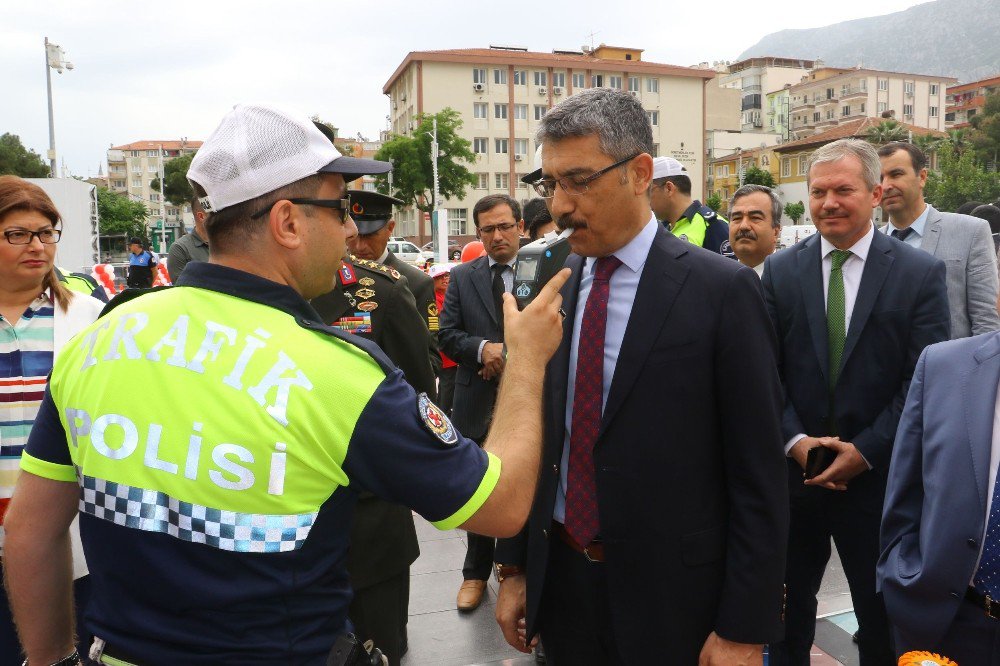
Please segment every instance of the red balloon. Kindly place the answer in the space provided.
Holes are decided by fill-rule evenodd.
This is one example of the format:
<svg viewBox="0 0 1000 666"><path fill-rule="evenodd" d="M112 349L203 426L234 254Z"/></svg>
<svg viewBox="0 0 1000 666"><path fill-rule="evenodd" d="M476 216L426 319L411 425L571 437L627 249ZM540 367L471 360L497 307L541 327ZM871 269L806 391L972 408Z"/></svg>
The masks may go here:
<svg viewBox="0 0 1000 666"><path fill-rule="evenodd" d="M485 249L481 241L476 240L465 245L462 250L461 257L462 264L486 255Z"/></svg>

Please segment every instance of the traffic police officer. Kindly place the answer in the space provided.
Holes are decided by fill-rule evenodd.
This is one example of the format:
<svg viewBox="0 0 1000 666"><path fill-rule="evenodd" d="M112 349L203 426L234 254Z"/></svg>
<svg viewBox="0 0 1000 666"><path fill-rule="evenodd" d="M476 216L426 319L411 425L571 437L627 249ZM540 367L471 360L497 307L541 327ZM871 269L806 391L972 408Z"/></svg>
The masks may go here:
<svg viewBox="0 0 1000 666"><path fill-rule="evenodd" d="M388 502L368 492L360 494L350 535L351 548L348 553L347 567L355 594L348 612L359 640L372 640L388 658L390 665L398 664L406 649L409 590L409 567L420 554L412 514L408 507ZM404 374L408 383L419 393L436 394L435 378L427 353L430 337L407 285L407 279L394 270L382 265L351 257L343 261L334 290L311 301L322 321L334 328L369 339L379 346Z"/></svg>
<svg viewBox="0 0 1000 666"><path fill-rule="evenodd" d="M65 269L56 267L56 273L60 281L62 281L67 288L75 292L87 295L106 303L109 301L105 291L92 276L78 272L71 272Z"/></svg>
<svg viewBox="0 0 1000 666"><path fill-rule="evenodd" d="M342 157L306 118L266 106L237 105L203 145L188 174L208 212L212 260L187 267L178 288L156 290L123 303L89 327L58 358L22 460L23 469L5 519L4 564L9 596L29 664L79 663L73 650L68 527L77 514L94 587L84 618L96 637L89 657L100 663L185 664L324 663L334 644L346 636L350 587L344 563L356 493L365 490L414 508L442 530L457 527L512 537L525 523L539 472L543 368L561 341L560 290L569 273L563 270L522 313L506 299L507 367L485 451L460 435L426 395L417 395L375 344L322 324L307 300L329 292L355 226L348 214L345 180L389 170L390 164Z"/></svg>
<svg viewBox="0 0 1000 666"><path fill-rule="evenodd" d="M654 161L653 181L650 186L650 205L657 218L666 225L674 235L693 244L723 255L735 259L729 240L729 231L727 221L705 205L691 197L691 180L683 164L671 157L656 157Z"/></svg>

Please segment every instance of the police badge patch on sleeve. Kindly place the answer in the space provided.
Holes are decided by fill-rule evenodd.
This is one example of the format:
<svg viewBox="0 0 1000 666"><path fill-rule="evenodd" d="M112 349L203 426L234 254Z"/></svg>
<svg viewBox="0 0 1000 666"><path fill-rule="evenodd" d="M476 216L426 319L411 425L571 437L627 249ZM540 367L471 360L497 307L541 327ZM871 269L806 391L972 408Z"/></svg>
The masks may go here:
<svg viewBox="0 0 1000 666"><path fill-rule="evenodd" d="M426 393L420 393L417 398L419 415L426 429L443 443L448 446L454 446L458 441L458 432L443 411L432 402Z"/></svg>

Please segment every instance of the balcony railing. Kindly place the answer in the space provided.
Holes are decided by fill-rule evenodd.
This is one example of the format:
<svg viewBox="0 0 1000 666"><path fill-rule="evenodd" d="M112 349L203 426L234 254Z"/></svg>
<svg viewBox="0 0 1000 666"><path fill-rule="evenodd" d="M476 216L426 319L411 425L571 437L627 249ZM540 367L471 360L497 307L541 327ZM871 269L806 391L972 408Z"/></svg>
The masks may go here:
<svg viewBox="0 0 1000 666"><path fill-rule="evenodd" d="M859 97L867 97L868 93L867 90L859 87L850 87L846 91L842 90L839 96L841 100L853 99Z"/></svg>

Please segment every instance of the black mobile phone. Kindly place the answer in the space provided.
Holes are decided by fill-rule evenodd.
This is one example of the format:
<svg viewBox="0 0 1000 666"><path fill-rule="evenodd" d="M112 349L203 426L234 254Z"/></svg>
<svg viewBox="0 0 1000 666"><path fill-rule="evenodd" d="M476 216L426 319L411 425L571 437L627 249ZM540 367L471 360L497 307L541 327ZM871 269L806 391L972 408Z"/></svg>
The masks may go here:
<svg viewBox="0 0 1000 666"><path fill-rule="evenodd" d="M817 476L827 469L833 462L837 455L836 450L823 446L817 446L809 450L805 469L805 475L806 479L811 479Z"/></svg>

